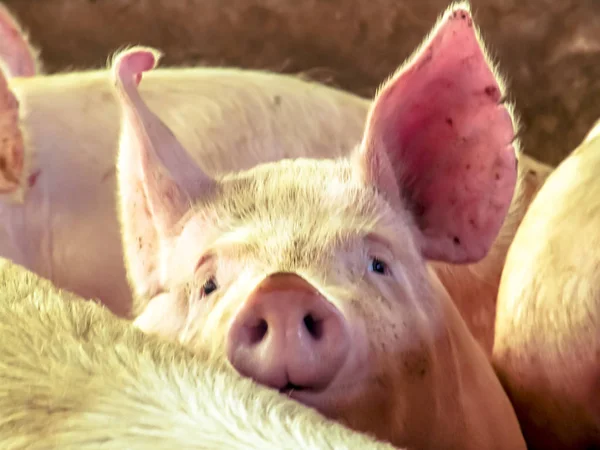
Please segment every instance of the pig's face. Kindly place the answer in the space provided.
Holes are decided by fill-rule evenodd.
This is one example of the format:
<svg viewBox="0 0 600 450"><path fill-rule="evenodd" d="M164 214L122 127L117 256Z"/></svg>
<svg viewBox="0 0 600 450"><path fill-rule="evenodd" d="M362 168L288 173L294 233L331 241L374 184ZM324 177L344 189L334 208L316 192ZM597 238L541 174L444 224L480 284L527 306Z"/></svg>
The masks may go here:
<svg viewBox="0 0 600 450"><path fill-rule="evenodd" d="M448 296L426 266L427 258L451 262L474 262L484 257L499 231L511 201L516 180L513 119L502 103L502 90L482 51L468 11L462 6L448 11L419 53L382 88L372 106L361 143L349 159L325 160L282 160L214 180L201 171L163 123L148 109L135 88L143 73L156 65L156 54L150 49L134 49L119 54L113 68L123 113L118 176L124 246L130 280L139 300L137 326L227 359L241 373L360 428L386 435L388 429L403 430L405 439L414 423L425 423L428 416L413 409L435 393L431 374L440 354L449 359L448 336L454 324L445 315Z"/></svg>
<svg viewBox="0 0 600 450"><path fill-rule="evenodd" d="M361 182L360 167L346 161L287 160L222 179L217 189L185 217L181 233L174 237L164 256L166 278L174 281L156 306L151 305L137 323L148 331L162 333L200 350L209 349L219 355L229 355L231 362L246 374L331 414L346 409L364 396L372 403L385 404L397 382L407 380L397 375L403 371L417 380L425 375L427 361L413 357L418 349L428 345L435 309L430 302L438 299L428 293L427 272L413 236L413 222L403 208L394 208L380 193ZM292 274L336 309L341 326L323 323L321 341L344 339L329 345L336 348L323 354L309 337L282 337L266 337L252 349L241 343L236 327L248 304L261 296L260 290L275 274ZM298 328L308 329L302 322L280 325L277 317L270 317L269 305L263 305L263 318L272 325L266 333L298 333ZM316 353L321 361L311 363L324 366L332 373L304 373ZM165 331L165 311L178 318L176 326ZM297 288L274 290L283 302ZM311 316L313 305L302 306L302 318ZM261 369L257 370L248 359L260 360Z"/></svg>

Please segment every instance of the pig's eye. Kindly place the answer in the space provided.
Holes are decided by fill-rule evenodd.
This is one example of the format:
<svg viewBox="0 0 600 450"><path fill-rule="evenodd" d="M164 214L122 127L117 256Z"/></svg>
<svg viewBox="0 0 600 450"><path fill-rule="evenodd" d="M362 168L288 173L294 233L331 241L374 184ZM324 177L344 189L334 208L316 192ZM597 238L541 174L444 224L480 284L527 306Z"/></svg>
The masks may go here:
<svg viewBox="0 0 600 450"><path fill-rule="evenodd" d="M207 296L209 295L217 289L217 285L215 280L213 279L215 278L211 278L206 281L202 287L201 292L202 290L202 296Z"/></svg>
<svg viewBox="0 0 600 450"><path fill-rule="evenodd" d="M382 261L381 260L376 258L372 258L370 263L369 270L375 273L379 274L384 275L388 274L388 268L386 264Z"/></svg>

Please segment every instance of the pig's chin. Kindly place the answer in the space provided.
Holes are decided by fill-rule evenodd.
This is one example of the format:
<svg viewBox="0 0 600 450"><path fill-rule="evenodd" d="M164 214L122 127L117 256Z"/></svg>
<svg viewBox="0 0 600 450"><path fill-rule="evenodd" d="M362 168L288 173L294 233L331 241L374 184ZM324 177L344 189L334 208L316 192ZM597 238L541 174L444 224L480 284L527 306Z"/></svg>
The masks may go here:
<svg viewBox="0 0 600 450"><path fill-rule="evenodd" d="M307 406L312 407L316 409L327 416L338 414L340 409L344 409L352 403L353 399L359 397L364 388L364 384L357 380L342 382L342 380L337 380L326 387L320 388L309 387L298 385L290 382L278 389L279 393Z"/></svg>

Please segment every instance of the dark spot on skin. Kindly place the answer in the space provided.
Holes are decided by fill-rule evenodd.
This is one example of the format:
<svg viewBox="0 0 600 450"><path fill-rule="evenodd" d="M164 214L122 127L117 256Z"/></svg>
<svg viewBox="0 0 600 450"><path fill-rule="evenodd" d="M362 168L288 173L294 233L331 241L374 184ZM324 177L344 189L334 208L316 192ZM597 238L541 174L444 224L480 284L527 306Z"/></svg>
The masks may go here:
<svg viewBox="0 0 600 450"><path fill-rule="evenodd" d="M281 96L277 95L275 95L273 99L274 105L276 106L280 106L281 104Z"/></svg>
<svg viewBox="0 0 600 450"><path fill-rule="evenodd" d="M425 213L426 208L425 207L423 204L416 202L413 205L412 209L413 213L416 217L422 217Z"/></svg>
<svg viewBox="0 0 600 450"><path fill-rule="evenodd" d="M497 87L492 85L488 85L484 90L485 94L490 97L494 98L495 97L499 97L499 93Z"/></svg>
<svg viewBox="0 0 600 450"><path fill-rule="evenodd" d="M495 178L496 180L500 180L500 174L496 172L495 174Z"/></svg>
<svg viewBox="0 0 600 450"><path fill-rule="evenodd" d="M470 170L471 166L472 165L468 164L466 166L466 170Z"/></svg>
<svg viewBox="0 0 600 450"><path fill-rule="evenodd" d="M454 125L453 124L453 122L452 118L448 117L447 119L446 117L446 123L450 126Z"/></svg>
<svg viewBox="0 0 600 450"><path fill-rule="evenodd" d="M409 374L417 376L419 378L423 378L427 372L429 361L422 348L420 353L418 350L413 351L408 354L404 355L404 365L405 369Z"/></svg>
<svg viewBox="0 0 600 450"><path fill-rule="evenodd" d="M478 228L478 227L475 220L471 218L470 220L469 218L469 224L474 228Z"/></svg>
<svg viewBox="0 0 600 450"><path fill-rule="evenodd" d="M34 186L37 181L38 178L41 173L41 170L38 169L38 170L31 174L28 178L28 185L30 188Z"/></svg>
<svg viewBox="0 0 600 450"><path fill-rule="evenodd" d="M470 17L467 22L468 27L472 27L473 23L472 25L472 20Z"/></svg>
<svg viewBox="0 0 600 450"><path fill-rule="evenodd" d="M461 12L461 17L462 19L466 19L466 14L463 10L463 12Z"/></svg>
<svg viewBox="0 0 600 450"><path fill-rule="evenodd" d="M537 172L535 170L531 169L528 171L528 175L533 176L537 175Z"/></svg>
<svg viewBox="0 0 600 450"><path fill-rule="evenodd" d="M115 174L116 170L116 169L114 166L112 167L104 173L101 179L102 182L104 182L110 177Z"/></svg>
<svg viewBox="0 0 600 450"><path fill-rule="evenodd" d="M454 236L453 239L454 244L456 245L460 245L461 243L460 239L458 238L460 237Z"/></svg>
<svg viewBox="0 0 600 450"><path fill-rule="evenodd" d="M427 54L422 58L416 69L417 71L420 70L429 63L432 59L432 49L430 48L427 49Z"/></svg>

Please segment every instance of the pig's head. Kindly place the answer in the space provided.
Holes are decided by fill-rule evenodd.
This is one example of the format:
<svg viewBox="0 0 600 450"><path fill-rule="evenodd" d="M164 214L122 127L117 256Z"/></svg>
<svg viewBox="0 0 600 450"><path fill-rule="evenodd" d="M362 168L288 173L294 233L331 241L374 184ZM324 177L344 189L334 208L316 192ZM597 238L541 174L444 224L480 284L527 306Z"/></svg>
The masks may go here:
<svg viewBox="0 0 600 450"><path fill-rule="evenodd" d="M350 158L331 160L283 160L214 179L204 173L159 118L149 110L136 89L143 72L153 69L159 59L155 50L137 47L118 54L112 67L123 114L118 167L120 209L128 274L139 303L136 325L147 332L158 333L199 350L226 357L239 372L364 430L409 429L408 422L422 418L410 406L427 401L420 386L431 385L437 341L448 341L443 302L451 301L427 268L427 258L462 264L484 258L501 226L512 197L517 175L512 117L502 103L501 87L482 49L468 10L464 5L445 14L427 42L404 67L383 86L373 104L360 145Z"/></svg>

